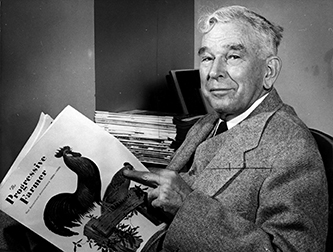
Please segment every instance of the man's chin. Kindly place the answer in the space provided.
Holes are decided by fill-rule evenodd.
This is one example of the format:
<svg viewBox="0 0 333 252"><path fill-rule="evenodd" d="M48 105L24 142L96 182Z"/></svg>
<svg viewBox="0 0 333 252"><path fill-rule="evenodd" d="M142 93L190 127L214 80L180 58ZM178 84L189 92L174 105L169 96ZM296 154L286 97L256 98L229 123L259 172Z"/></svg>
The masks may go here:
<svg viewBox="0 0 333 252"><path fill-rule="evenodd" d="M226 111L229 107L230 109L230 104L223 102L221 102L221 100L214 99L210 99L208 100L210 105L214 110L218 112L221 111Z"/></svg>

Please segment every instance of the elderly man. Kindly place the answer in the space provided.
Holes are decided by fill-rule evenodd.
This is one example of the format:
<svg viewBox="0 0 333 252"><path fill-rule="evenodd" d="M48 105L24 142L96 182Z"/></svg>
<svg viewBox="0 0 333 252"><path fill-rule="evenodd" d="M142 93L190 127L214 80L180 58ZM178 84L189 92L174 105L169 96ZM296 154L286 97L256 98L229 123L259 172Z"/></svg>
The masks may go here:
<svg viewBox="0 0 333 252"><path fill-rule="evenodd" d="M190 130L184 142L175 154L167 169L148 172L128 171L123 173L131 179L153 187L148 194L148 199L152 206L161 208L173 216L163 243L163 250L171 251L324 251L327 229L328 202L326 179L323 164L315 142L306 126L297 116L291 107L283 103L273 85L279 74L281 67L281 60L276 54L282 35L282 28L273 24L261 16L243 7L233 6L219 9L202 20L204 33L199 54L201 61L200 65L201 85L202 92L215 112L200 119ZM226 132L216 134L222 126Z"/></svg>

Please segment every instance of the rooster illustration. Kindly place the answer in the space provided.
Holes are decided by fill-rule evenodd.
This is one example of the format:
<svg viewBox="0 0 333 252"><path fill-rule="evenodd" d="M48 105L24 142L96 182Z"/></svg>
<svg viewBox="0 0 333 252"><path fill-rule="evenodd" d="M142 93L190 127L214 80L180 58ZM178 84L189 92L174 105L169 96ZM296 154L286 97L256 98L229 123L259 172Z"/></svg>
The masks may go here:
<svg viewBox="0 0 333 252"><path fill-rule="evenodd" d="M61 148L56 152L55 157L59 158L63 157L64 162L68 168L77 174L77 187L75 193L61 193L54 196L48 201L44 210L44 221L47 228L51 231L62 236L71 236L79 234L69 229L80 225L81 218L95 207L95 203L101 204L101 181L99 169L93 161L85 157L82 157L80 153L73 152L69 146L66 146Z"/></svg>
<svg viewBox="0 0 333 252"><path fill-rule="evenodd" d="M133 170L134 168L130 163L126 162L125 162L123 167L113 176L111 181L107 187L103 198L101 212L104 213L106 207L107 208L111 210L114 209L118 206L125 201L128 195L128 189L130 184L130 180L126 178L123 174L124 169L125 170Z"/></svg>

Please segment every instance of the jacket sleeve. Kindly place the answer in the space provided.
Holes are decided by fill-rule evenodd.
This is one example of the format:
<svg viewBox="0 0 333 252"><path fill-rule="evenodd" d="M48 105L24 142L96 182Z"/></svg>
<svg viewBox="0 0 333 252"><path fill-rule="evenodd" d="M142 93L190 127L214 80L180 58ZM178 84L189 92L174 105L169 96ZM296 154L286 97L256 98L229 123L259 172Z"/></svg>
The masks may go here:
<svg viewBox="0 0 333 252"><path fill-rule="evenodd" d="M292 155L282 151L275 156L271 171L262 184L258 192L258 203L255 210L256 214L254 220L244 219L241 214L225 207L223 201L210 197L199 191L195 190L187 197L183 205L179 210L169 228L164 243L164 251L224 251L228 252L235 251L281 251L285 252L304 251L325 251L325 244L327 228L328 202L326 179L322 162L318 152L304 147L305 143L302 139L292 143L288 147L297 149Z"/></svg>

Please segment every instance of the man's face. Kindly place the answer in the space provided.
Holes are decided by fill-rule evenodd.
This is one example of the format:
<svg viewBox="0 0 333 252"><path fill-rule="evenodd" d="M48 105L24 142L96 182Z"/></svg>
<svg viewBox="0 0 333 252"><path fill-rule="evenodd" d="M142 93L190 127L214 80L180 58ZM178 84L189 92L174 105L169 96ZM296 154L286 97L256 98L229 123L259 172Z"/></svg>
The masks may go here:
<svg viewBox="0 0 333 252"><path fill-rule="evenodd" d="M258 57L255 48L256 48L255 41L251 40L247 29L238 25L230 23L225 24L217 23L208 33L203 36L202 46L199 51L200 63L201 90L211 106L224 118L228 120L233 118L247 110L256 100L264 94L263 81L265 73L265 60Z"/></svg>

